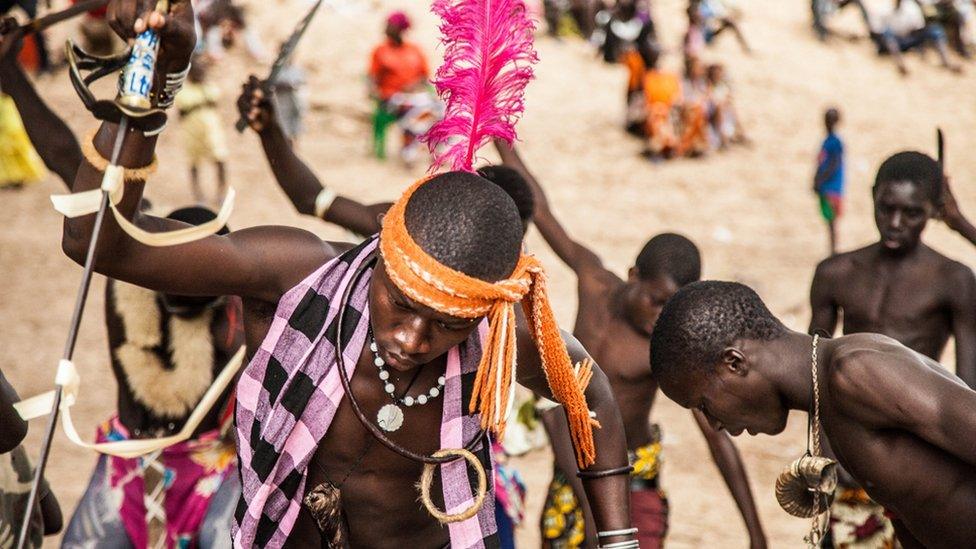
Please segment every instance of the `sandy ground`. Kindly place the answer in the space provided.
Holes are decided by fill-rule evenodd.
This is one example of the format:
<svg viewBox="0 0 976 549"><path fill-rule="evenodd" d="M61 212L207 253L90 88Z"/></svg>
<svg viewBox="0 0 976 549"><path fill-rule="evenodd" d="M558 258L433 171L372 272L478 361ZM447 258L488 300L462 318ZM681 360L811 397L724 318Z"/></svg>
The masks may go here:
<svg viewBox="0 0 976 549"><path fill-rule="evenodd" d="M707 278L736 279L752 285L791 327L803 330L808 319L807 293L814 266L825 255L826 236L809 189L814 158L822 135L821 114L826 105L839 105L845 117L841 129L849 151L849 210L839 225L843 249L870 243L876 234L871 215L869 190L876 167L886 155L905 147L934 152L934 127L945 128L949 145L948 163L962 206L976 212L976 157L962 153L976 148L976 116L971 93L976 87L976 66L960 78L936 68L934 57L910 56L911 79L900 78L890 63L876 58L867 42L820 44L808 32L808 2L784 1L744 3L744 27L757 53L744 57L731 37L721 39L708 58L726 63L735 82L739 108L755 145L696 160L651 164L637 156L641 145L620 132L625 74L621 68L600 63L582 42L539 39L538 79L529 88L527 113L519 128L524 157L546 187L556 210L574 236L598 250L608 265L623 274L646 239L663 230L681 231L703 248ZM25 191L0 193L6 214L0 240L0 367L24 397L49 389L64 340L80 269L60 253L60 218L50 207L47 195L62 191L61 182L51 176ZM395 162L382 163L369 158L364 77L367 52L380 35L382 13L407 3L387 1L319 14L299 53L311 72L311 111L300 149L327 185L368 201L390 200L420 172L409 173ZM672 502L670 547L746 547L748 540L736 510L688 413L662 398L653 416L666 427L664 484ZM272 180L255 136L227 132L231 148L230 179L241 195L231 224L235 228L271 223L296 224L329 238L342 238L342 230L297 215ZM773 547L798 547L808 522L791 518L777 508L772 487L779 469L802 451L805 416L796 415L782 436L743 437L737 442L745 460L767 535ZM104 280L96 278L75 357L83 376L82 395L73 415L85 434L112 412L115 388L108 365L102 312ZM161 212L189 203L188 173L175 127L160 139L161 169L150 185L149 195ZM73 446L58 432L48 472L67 516L83 491L96 456ZM539 452L516 461L529 485L530 511L518 537L525 547L538 546L537 519L549 473L549 455ZM270 46L282 40L306 3L251 1L251 21ZM574 278L533 232L528 243L549 265L558 315L566 326L571 324L575 306ZM62 73L39 81L42 93L82 136L94 126ZM226 100L220 108L229 129L234 117L232 101L253 63L237 50L214 74ZM665 63L677 67L676 51L684 28L683 1L659 0L653 8L670 53ZM935 222L925 237L934 248L970 264L976 264L976 253L960 238ZM418 1L406 7L417 23L414 38L436 57L436 21ZM32 427L27 449L36 457L43 427L39 420ZM858 25L852 12L841 22L854 30Z"/></svg>

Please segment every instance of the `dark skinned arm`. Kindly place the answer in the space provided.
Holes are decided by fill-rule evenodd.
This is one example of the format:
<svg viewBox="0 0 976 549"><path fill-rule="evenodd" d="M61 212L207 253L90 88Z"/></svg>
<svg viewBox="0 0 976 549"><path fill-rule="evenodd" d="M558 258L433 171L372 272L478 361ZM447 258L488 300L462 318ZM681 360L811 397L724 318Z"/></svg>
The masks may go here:
<svg viewBox="0 0 976 549"><path fill-rule="evenodd" d="M44 535L49 536L59 533L63 527L63 516L58 502L53 492L48 491L40 501L40 505L44 526Z"/></svg>
<svg viewBox="0 0 976 549"><path fill-rule="evenodd" d="M75 136L62 119L57 116L39 96L34 87L16 60L17 53L20 49L19 45L12 48L4 58L0 59L0 81L4 92L12 98L22 119L29 139L48 169L57 174L69 189L74 181L77 170L83 159L81 149ZM9 35L2 40L19 39L19 36Z"/></svg>
<svg viewBox="0 0 976 549"><path fill-rule="evenodd" d="M9 452L18 447L27 434L28 426L15 409L14 404L20 400L16 392L0 371L0 426L0 455Z"/></svg>
<svg viewBox="0 0 976 549"><path fill-rule="evenodd" d="M939 217L945 222L948 227L958 233L965 238L972 244L976 245L976 227L963 214L953 193L950 186L950 179L944 177L943 194L943 202Z"/></svg>
<svg viewBox="0 0 976 549"><path fill-rule="evenodd" d="M586 530L586 539L594 544L597 539L597 532L591 511L581 479L575 475L579 471L569 431L569 427L565 410L562 405L542 412L541 418L550 442L556 464L566 477L567 481L571 484L574 493L583 511Z"/></svg>
<svg viewBox="0 0 976 549"><path fill-rule="evenodd" d="M755 504L754 498L749 485L747 473L738 450L728 433L724 431L717 431L711 427L706 418L695 409L692 413L708 445L711 455L733 497L742 516L751 540L750 547L756 549L766 547L766 540Z"/></svg>
<svg viewBox="0 0 976 549"><path fill-rule="evenodd" d="M968 267L959 264L953 276L951 296L948 301L952 314L952 332L955 343L956 359L956 374L961 379L971 388L976 389L976 278Z"/></svg>
<svg viewBox="0 0 976 549"><path fill-rule="evenodd" d="M628 464L625 435L622 420L608 380L598 365L594 364L592 378L585 392L587 402L602 427L593 430L596 459L586 470L599 471L617 468ZM629 475L624 474L598 479L584 479L582 483L593 517L597 532L630 528L631 523L629 508ZM543 397L553 399L546 377L541 364L541 359L529 332L524 315L518 307L518 382ZM574 364L589 357L584 348L573 336L562 332L571 359ZM606 538L601 542L610 543L626 539Z"/></svg>
<svg viewBox="0 0 976 549"><path fill-rule="evenodd" d="M237 103L240 114L248 119L249 125L259 136L267 159L277 182L297 210L304 215L316 216L315 202L324 186L306 163L297 156L291 143L280 126L271 96L256 77L250 76ZM389 208L390 203L366 205L345 196L337 196L330 207L323 213L323 219L361 235L372 235L380 231L379 216Z"/></svg>
<svg viewBox="0 0 976 549"><path fill-rule="evenodd" d="M310 233L286 227L260 227L233 232L225 236L213 235L181 246L149 247L127 236L109 213L103 224L95 267L101 274L160 292L191 296L236 295L275 304L281 295L317 267L336 254L331 247ZM168 16L150 12L155 4L153 0L114 0L109 4L108 21L125 40L144 27L133 28L138 14L140 22L147 21L160 32L161 40L158 73L174 72L186 67L194 44L193 14L191 4L185 0L173 2ZM118 207L121 214L151 231L170 230L187 227L184 223L140 214L136 212L144 186L143 182L125 183L125 196ZM82 262L86 254L95 216L89 215L73 219L65 218L62 245L65 253L75 261ZM145 137L140 131L128 131L125 137L120 156L121 166L139 167L150 164L156 144L156 137ZM81 191L97 188L103 178L101 173L84 162L78 170L74 190ZM115 124L103 123L95 138L95 148L107 159L119 127Z"/></svg>
<svg viewBox="0 0 976 549"><path fill-rule="evenodd" d="M605 271L601 260L593 251L571 238L564 228L554 216L551 210L545 194L540 185L530 173L515 149L501 140L495 140L494 144L500 155L504 165L518 171L525 179L532 191L535 204L533 222L543 237L556 254L565 263L580 277L591 275Z"/></svg>
<svg viewBox="0 0 976 549"><path fill-rule="evenodd" d="M813 334L821 331L832 336L836 328L838 317L838 310L831 294L831 289L833 285L829 279L829 265L826 260L817 267L811 287L810 295L811 311L811 322L807 333Z"/></svg>

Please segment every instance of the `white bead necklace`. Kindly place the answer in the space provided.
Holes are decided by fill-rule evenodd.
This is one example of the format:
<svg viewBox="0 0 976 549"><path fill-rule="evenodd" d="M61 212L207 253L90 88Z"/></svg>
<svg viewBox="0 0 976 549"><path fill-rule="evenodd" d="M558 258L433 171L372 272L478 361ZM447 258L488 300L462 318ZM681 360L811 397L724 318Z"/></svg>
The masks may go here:
<svg viewBox="0 0 976 549"><path fill-rule="evenodd" d="M440 376L436 385L426 392L415 397L411 396L396 397L395 392L395 386L390 380L390 373L386 368L386 362L378 355L378 347L370 330L369 337L369 347L374 357L373 361L378 370L378 376L384 384L384 390L395 403L383 405L377 415L377 423L384 430L388 432L394 432L402 426L404 419L403 411L398 404L407 407L411 407L415 405L422 406L436 398L442 393L446 382L445 376Z"/></svg>

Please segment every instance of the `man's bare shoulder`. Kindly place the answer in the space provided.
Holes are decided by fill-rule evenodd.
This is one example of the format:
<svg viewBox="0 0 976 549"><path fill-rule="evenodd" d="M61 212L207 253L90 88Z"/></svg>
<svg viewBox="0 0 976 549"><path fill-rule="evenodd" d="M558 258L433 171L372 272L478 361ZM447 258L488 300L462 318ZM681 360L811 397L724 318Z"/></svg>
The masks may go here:
<svg viewBox="0 0 976 549"><path fill-rule="evenodd" d="M844 414L864 420L883 423L886 404L894 401L898 392L904 390L893 380L904 379L904 375L894 375L896 371L921 366L918 355L892 338L879 334L864 333L841 337L834 341L834 345L825 379L827 390L835 407Z"/></svg>
<svg viewBox="0 0 976 549"><path fill-rule="evenodd" d="M860 266L865 263L877 253L874 245L870 245L859 249L830 256L819 263L816 269L815 280L836 280L844 278L856 272Z"/></svg>
<svg viewBox="0 0 976 549"><path fill-rule="evenodd" d="M974 275L972 269L966 265L958 261L948 257L930 248L926 247L930 261L934 267L938 268L940 279L948 280L954 283L967 282L971 281Z"/></svg>

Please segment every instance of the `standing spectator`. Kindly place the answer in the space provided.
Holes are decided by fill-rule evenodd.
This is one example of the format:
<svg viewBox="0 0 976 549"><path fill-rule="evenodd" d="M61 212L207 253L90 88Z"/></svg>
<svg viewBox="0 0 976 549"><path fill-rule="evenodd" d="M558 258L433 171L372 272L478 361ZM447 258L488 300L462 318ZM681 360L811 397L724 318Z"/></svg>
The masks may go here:
<svg viewBox="0 0 976 549"><path fill-rule="evenodd" d="M203 58L198 58L192 63L187 82L177 96L175 104L180 116L184 147L190 163L191 187L195 202L202 204L206 203L205 196L199 181L199 165L206 161L211 161L215 164L218 182L216 205L222 201L227 187L225 162L228 152L222 124L216 107L219 99L219 91L213 84L206 82L207 65Z"/></svg>
<svg viewBox="0 0 976 549"><path fill-rule="evenodd" d="M422 92L430 96L428 79L430 74L427 58L419 46L405 39L404 35L411 27L410 19L400 10L389 15L386 22L385 41L374 49L371 55L369 70L371 94L377 103L374 119L374 153L379 158L385 158L385 140L387 127L410 111L414 101L407 101L408 96L402 95L394 101L394 97L400 94L410 94ZM401 150L401 159L410 164L419 152L419 134L412 131L412 126L406 124L403 128L403 146Z"/></svg>
<svg viewBox="0 0 976 549"><path fill-rule="evenodd" d="M839 111L835 108L831 108L826 111L824 118L827 135L822 144L818 158L816 174L814 180L814 190L818 196L822 214L828 226L830 245L830 254L834 255L837 251L836 221L842 213L842 208L845 178L844 167L844 145L835 130L840 121Z"/></svg>

